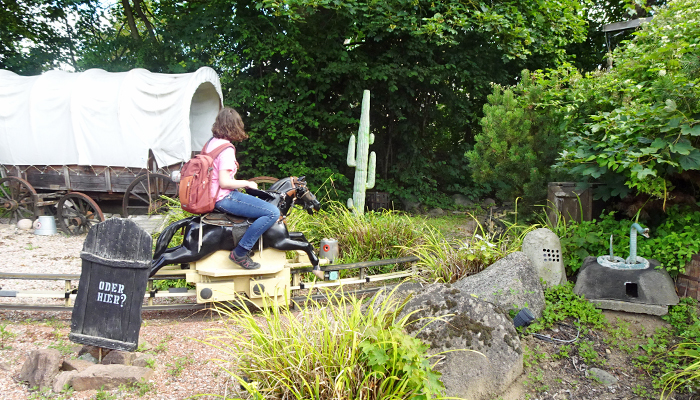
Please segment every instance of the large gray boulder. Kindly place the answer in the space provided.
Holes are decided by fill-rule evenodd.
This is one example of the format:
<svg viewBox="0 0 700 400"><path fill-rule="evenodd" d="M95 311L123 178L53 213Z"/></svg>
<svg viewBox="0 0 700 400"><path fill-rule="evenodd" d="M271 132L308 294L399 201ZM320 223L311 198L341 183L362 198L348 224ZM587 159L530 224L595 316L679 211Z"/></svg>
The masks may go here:
<svg viewBox="0 0 700 400"><path fill-rule="evenodd" d="M549 229L541 228L532 231L527 234L523 240L522 247L522 251L526 254L537 271L539 276L545 283L547 287L551 287L563 284L567 282L560 241L557 235Z"/></svg>
<svg viewBox="0 0 700 400"><path fill-rule="evenodd" d="M32 351L23 365L19 377L21 381L28 382L30 388L38 387L39 389L52 388L54 380L58 374L63 361L61 353L55 349L42 349Z"/></svg>
<svg viewBox="0 0 700 400"><path fill-rule="evenodd" d="M454 287L472 296L498 305L505 310L518 309L526 307L539 319L545 306L544 292L537 272L524 252L514 252L493 264L477 274L466 277L454 283Z"/></svg>
<svg viewBox="0 0 700 400"><path fill-rule="evenodd" d="M452 285L434 284L415 291L404 307L400 317L413 313L409 318L408 332L430 345L429 355L441 354L442 361L438 363L435 369L442 374L441 380L445 386L447 396L455 396L472 400L492 399L507 388L523 372L523 358L520 340L509 316L500 308L491 303L480 300ZM463 349L471 351L459 351Z"/></svg>
<svg viewBox="0 0 700 400"><path fill-rule="evenodd" d="M453 202L455 206L466 208L473 206L474 204L472 201L465 196L461 194L454 194L452 197Z"/></svg>

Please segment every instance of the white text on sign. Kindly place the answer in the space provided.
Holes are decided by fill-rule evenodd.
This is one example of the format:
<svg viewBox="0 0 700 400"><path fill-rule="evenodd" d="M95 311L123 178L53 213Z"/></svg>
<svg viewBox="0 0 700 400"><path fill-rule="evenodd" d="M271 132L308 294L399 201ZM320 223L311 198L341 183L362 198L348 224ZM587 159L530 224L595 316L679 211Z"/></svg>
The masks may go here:
<svg viewBox="0 0 700 400"><path fill-rule="evenodd" d="M119 305L123 307L125 301L127 296L123 293L124 289L124 285L115 283L100 281L98 286L97 301L107 303Z"/></svg>

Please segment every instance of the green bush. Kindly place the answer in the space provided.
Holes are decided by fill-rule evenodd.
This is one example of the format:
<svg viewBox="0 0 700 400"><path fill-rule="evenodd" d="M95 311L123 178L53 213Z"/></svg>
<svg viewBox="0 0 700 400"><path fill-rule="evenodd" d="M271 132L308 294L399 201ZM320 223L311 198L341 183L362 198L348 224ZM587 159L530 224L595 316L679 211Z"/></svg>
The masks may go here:
<svg viewBox="0 0 700 400"><path fill-rule="evenodd" d="M625 196L630 190L666 199L683 171L697 171L700 167L700 56L697 49L700 44L700 7L696 0L674 0L655 11L653 19L643 24L633 39L616 48L612 55L614 66L610 71L593 73L577 81L571 89L559 98L569 112L569 121L566 146L561 159L562 165L573 167L570 172L584 179L608 184L599 187L604 198L611 196Z"/></svg>
<svg viewBox="0 0 700 400"><path fill-rule="evenodd" d="M549 92L552 80L540 72L531 73L526 70L522 72L522 80L517 86L506 88L494 84L492 94L488 96L488 104L484 105L484 117L480 120L482 132L475 137L476 142L473 149L466 153L474 181L492 187L497 197L504 201L512 201L519 196L527 203L531 204L546 197L547 182L554 180L554 171L550 168L554 163L561 148L561 139L558 126L562 117L556 108L551 107L536 109L533 105L544 101Z"/></svg>
<svg viewBox="0 0 700 400"><path fill-rule="evenodd" d="M537 332L554 327L555 323L561 322L570 317L578 320L579 324L596 328L602 328L607 326L607 322L601 311L581 296L573 293L573 283L569 282L566 284L552 287L545 290L545 308L542 313L542 317L536 320L526 328L528 332Z"/></svg>

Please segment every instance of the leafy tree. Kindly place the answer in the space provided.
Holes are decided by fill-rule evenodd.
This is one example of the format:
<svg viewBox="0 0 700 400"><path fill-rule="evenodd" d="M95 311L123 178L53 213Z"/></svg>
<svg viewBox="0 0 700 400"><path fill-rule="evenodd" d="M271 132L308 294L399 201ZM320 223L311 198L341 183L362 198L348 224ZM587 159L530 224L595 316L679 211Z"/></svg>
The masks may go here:
<svg viewBox="0 0 700 400"><path fill-rule="evenodd" d="M651 16L651 7L664 5L666 0L599 0L584 4L583 12L585 13L588 27L585 41L572 43L566 46L566 51L574 57L570 62L581 71L593 71L607 66L608 54L623 41L631 39L635 29L629 29L618 31L604 32L603 27L607 24Z"/></svg>
<svg viewBox="0 0 700 400"><path fill-rule="evenodd" d="M11 70L17 73L30 75L40 73L45 70L55 67L61 62L71 62L73 58L71 43L69 35L70 28L65 2L60 0L54 1L50 0L34 1L0 0L0 7L0 64L0 68Z"/></svg>
<svg viewBox="0 0 700 400"><path fill-rule="evenodd" d="M385 2L310 0L198 0L183 2L172 0L121 0L109 8L91 0L61 0L77 22L70 27L76 70L97 67L115 72L140 67L159 72L191 72L204 65L213 66L220 74L226 102L242 111L252 138L239 147L243 170L252 175L307 175L316 186L332 174L343 198L351 172L345 164L348 137L357 127L362 90L372 91L371 127L377 138L373 147L378 156L378 189L392 192L397 197L414 195L428 205L442 205L447 198L437 192L475 193L475 185L463 161L463 153L471 148L487 95L491 92L491 83L513 84L521 70L553 66L566 58L565 46L584 39L585 21L580 15L582 3L572 0L543 0L536 2L501 0L480 4L449 0L390 0Z"/></svg>
<svg viewBox="0 0 700 400"><path fill-rule="evenodd" d="M394 0L380 3L355 1L220 1L202 2L159 1L156 14L163 27L162 42L178 44L174 61L189 69L206 63L220 70L228 102L244 112L252 138L241 146L241 159L246 171L255 174L287 175L304 173L317 183L333 172L350 173L344 163L349 135L356 130L362 91L368 88L372 93L371 127L377 138L372 149L378 153L378 187L405 198L411 192L425 202L439 205L443 198L435 194L439 190L469 193L474 186L461 157L470 148L483 104L491 90L490 82L510 84L522 68L552 65L565 57L563 46L584 36L585 22L578 16L579 2L545 2L538 5L505 0L481 6L448 0L435 2Z"/></svg>
<svg viewBox="0 0 700 400"><path fill-rule="evenodd" d="M600 195L605 198L612 196L624 196L632 191L666 199L669 192L679 185L697 186L700 167L699 139L700 135L700 29L700 6L693 0L676 0L659 9L652 20L635 33L634 39L617 48L613 55L615 61L614 68L607 73L591 74L578 82L569 94L571 114L566 150L561 159L563 166L572 167L571 172L586 180L607 182Z"/></svg>

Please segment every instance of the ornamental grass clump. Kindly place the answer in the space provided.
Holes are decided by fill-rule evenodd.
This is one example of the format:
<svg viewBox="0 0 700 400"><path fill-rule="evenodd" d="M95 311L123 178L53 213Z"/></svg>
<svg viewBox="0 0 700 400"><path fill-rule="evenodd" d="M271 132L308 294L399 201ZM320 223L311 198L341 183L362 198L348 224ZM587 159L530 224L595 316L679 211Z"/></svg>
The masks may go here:
<svg viewBox="0 0 700 400"><path fill-rule="evenodd" d="M669 372L662 376L664 384L662 389L661 400L669 398L677 391L682 392L691 392L700 390L700 360L700 343L696 342L683 342L669 352L669 354L682 360L682 367L676 370Z"/></svg>
<svg viewBox="0 0 700 400"><path fill-rule="evenodd" d="M521 226L514 223L508 225L502 233L489 233L479 222L477 218L473 217L477 224L477 227L470 237L449 239L437 228L426 227L423 232L423 241L411 247L403 247L406 252L416 256L420 259L417 264L421 271L421 275L425 280L446 283L453 283L467 276L476 274L510 253L520 250L524 236L538 226Z"/></svg>
<svg viewBox="0 0 700 400"><path fill-rule="evenodd" d="M226 357L215 361L247 391L250 399L437 399L443 386L439 379L440 374L432 370L427 353L428 346L403 331L410 315L398 318L402 305L389 294L385 297L377 295L367 303L355 297L344 297L341 290L322 290L329 302L324 304L308 299L298 312L271 306L254 313L244 306L241 310L217 309L224 318L224 328L211 329L211 335L204 342L221 350Z"/></svg>
<svg viewBox="0 0 700 400"><path fill-rule="evenodd" d="M323 238L337 238L341 254L341 261L346 263L396 258L407 255L406 247L420 243L423 235L422 229L424 225L406 215L393 211L367 212L363 215L356 215L341 203L332 201L323 202L323 209L319 212L312 216L296 210L288 219L289 230L303 232L309 241L316 244ZM385 273L390 271L382 270L372 271L368 269L368 273Z"/></svg>

